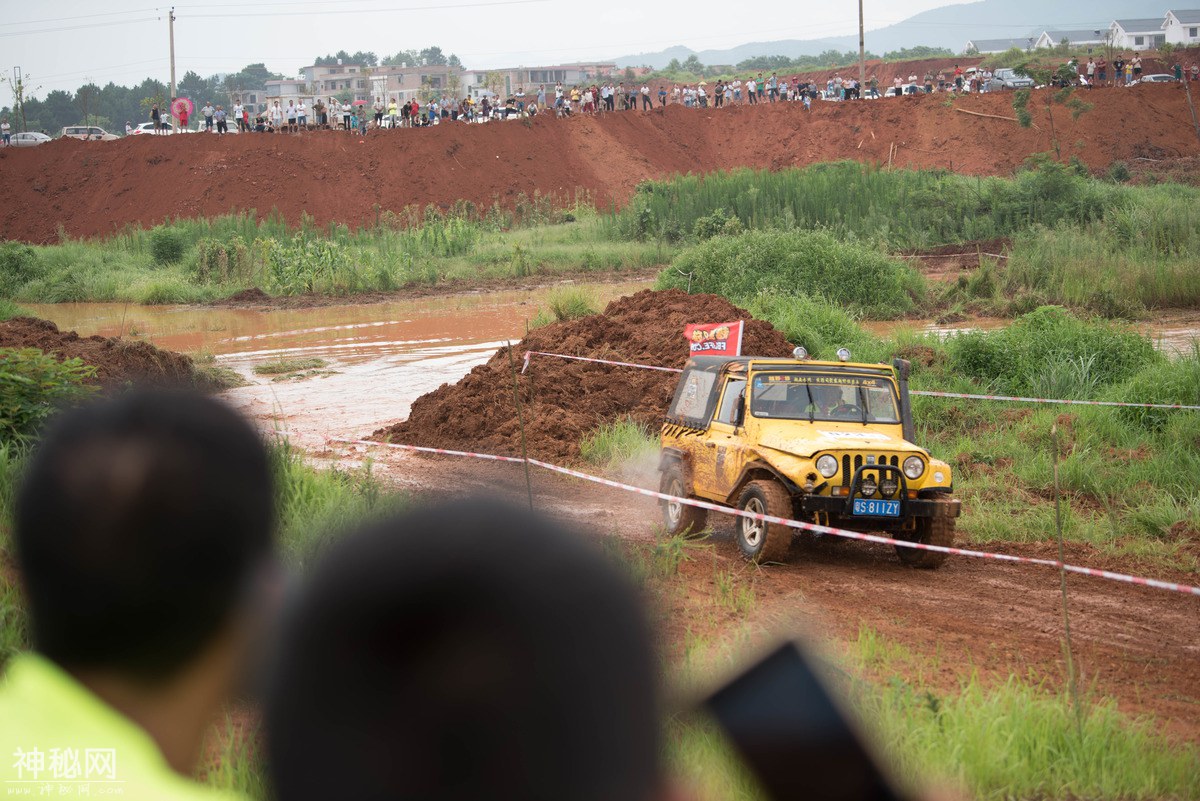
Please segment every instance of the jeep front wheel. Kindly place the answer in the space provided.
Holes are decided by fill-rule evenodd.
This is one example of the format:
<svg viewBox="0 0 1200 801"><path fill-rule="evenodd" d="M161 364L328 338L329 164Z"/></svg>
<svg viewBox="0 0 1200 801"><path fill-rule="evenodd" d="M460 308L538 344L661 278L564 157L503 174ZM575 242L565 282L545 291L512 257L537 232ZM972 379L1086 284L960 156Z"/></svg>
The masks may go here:
<svg viewBox="0 0 1200 801"><path fill-rule="evenodd" d="M918 518L916 530L913 535L898 537L923 544L949 547L953 545L955 529L955 517L943 516L945 517ZM902 563L912 567L927 569L937 568L945 562L949 553L911 548L897 545L895 548Z"/></svg>
<svg viewBox="0 0 1200 801"><path fill-rule="evenodd" d="M686 533L697 537L705 527L707 516L707 510L675 501L664 501L660 502L663 510L663 524L669 535L674 536ZM680 466L676 463L663 472L659 488L662 493L676 497L686 498L691 497Z"/></svg>
<svg viewBox="0 0 1200 801"><path fill-rule="evenodd" d="M755 563L785 562L792 540L792 530L786 526L739 515L736 528L737 543L744 557ZM737 503L738 509L755 514L784 518L791 518L792 506L789 494L779 483L769 480L757 480L749 483L742 492Z"/></svg>

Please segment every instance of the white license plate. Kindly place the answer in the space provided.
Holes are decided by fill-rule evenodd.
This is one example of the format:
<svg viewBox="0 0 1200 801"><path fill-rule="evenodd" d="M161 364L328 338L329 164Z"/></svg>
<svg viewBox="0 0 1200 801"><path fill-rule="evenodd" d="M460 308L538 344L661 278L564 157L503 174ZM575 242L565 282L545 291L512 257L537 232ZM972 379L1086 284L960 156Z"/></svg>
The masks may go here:
<svg viewBox="0 0 1200 801"><path fill-rule="evenodd" d="M900 500L876 500L857 498L853 500L853 514L857 516L899 517L900 513Z"/></svg>

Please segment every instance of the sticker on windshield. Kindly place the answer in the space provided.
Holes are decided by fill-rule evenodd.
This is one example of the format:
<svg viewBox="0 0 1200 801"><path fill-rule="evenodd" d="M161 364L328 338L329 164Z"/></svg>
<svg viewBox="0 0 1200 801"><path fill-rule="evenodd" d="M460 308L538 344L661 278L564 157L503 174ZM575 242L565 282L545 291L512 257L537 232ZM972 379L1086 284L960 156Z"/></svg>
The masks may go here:
<svg viewBox="0 0 1200 801"><path fill-rule="evenodd" d="M885 436L883 435L874 433L864 432L824 431L821 431L822 435L833 438L854 439L877 439Z"/></svg>

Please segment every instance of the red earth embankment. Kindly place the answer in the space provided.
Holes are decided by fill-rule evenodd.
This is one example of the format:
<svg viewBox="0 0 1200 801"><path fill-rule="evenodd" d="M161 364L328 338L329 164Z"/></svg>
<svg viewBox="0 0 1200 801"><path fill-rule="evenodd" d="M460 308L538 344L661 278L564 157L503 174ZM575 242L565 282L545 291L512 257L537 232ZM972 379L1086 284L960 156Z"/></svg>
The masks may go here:
<svg viewBox="0 0 1200 801"><path fill-rule="evenodd" d="M566 195L585 188L599 204L625 202L642 180L740 167L776 169L838 159L885 163L894 144L894 164L903 167L938 167L973 175L1008 175L1031 154L1053 149L1041 92L1030 104L1035 129L979 114L1013 117L1009 92L953 98L935 95L845 103L816 102L808 113L799 102L703 109L669 108L561 120L548 117L483 125L450 124L422 130L380 131L365 138L334 132L291 135L132 137L110 143L61 140L37 148L0 150L0 238L42 243L57 241L59 226L72 237L103 236L130 224L150 226L170 217L210 216L237 210L278 211L293 224L306 212L322 225L335 221L356 225L375 222L376 209L399 209L411 204L451 206L456 200L511 205L521 192ZM1103 89L1080 93L1093 108L1075 119L1060 105L1053 119L1064 158L1075 154L1092 169L1102 170L1115 160L1200 155L1184 93L1174 84Z"/></svg>

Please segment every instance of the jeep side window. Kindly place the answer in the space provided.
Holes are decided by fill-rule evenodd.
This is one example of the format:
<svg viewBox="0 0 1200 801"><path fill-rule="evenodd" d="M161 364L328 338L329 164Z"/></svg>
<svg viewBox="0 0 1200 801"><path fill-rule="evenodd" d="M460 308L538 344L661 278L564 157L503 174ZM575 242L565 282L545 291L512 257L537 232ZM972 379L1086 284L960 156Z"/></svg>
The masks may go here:
<svg viewBox="0 0 1200 801"><path fill-rule="evenodd" d="M745 379L731 379L727 381L716 420L730 425L735 425L738 405L738 401L743 397L746 383Z"/></svg>

